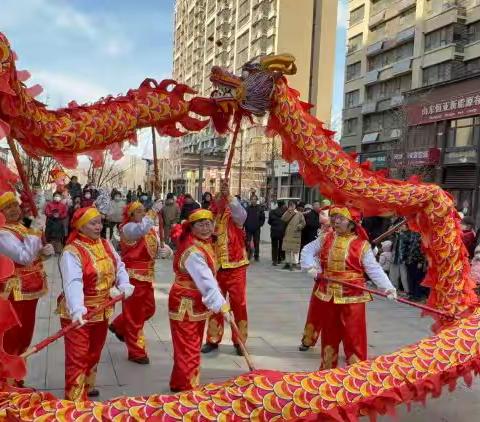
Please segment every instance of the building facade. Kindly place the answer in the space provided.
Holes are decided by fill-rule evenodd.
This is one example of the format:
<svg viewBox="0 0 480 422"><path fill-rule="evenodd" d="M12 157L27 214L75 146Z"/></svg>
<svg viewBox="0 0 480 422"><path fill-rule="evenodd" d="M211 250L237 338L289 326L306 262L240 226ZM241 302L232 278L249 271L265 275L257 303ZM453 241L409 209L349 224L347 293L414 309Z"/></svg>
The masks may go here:
<svg viewBox="0 0 480 422"><path fill-rule="evenodd" d="M185 83L197 90L200 95L209 96L212 88L209 78L211 66L218 65L229 68L238 74L245 62L258 56L283 52L289 52L295 55L299 72L289 78L290 84L302 93L303 99L317 105L312 112L323 121L330 122L333 82L337 2L328 0L225 0L176 0L175 7L173 76L177 81ZM218 190L231 137L219 137L210 131L204 133L190 134L172 144L171 156L176 162L176 173L175 190L188 189L199 197L204 190ZM272 174L273 160L280 158L281 151L277 151L263 134L266 121L260 119L255 126L242 128L236 145L231 176L231 185L234 192L246 196L254 190L261 196L276 196L278 181ZM182 157L186 154L194 154L214 157L216 162L223 156L222 165L214 168L203 166L201 172L209 177L200 177L200 168L194 169L184 167Z"/></svg>
<svg viewBox="0 0 480 422"><path fill-rule="evenodd" d="M438 165L438 151L433 150L428 154L424 151L419 155L407 137L408 126L404 100L406 92L422 88L431 89L438 84L453 80L480 68L480 0L349 0L349 25L347 33L348 42L346 59L342 143L343 149L359 152L361 161L370 160L378 168L396 166L408 167L405 163L415 163L413 167Z"/></svg>

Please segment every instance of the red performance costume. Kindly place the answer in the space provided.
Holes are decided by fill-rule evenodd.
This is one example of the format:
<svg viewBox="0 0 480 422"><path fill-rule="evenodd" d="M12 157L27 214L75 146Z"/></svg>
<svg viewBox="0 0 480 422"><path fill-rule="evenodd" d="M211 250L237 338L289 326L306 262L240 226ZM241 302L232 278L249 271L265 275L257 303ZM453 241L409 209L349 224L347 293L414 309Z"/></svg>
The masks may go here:
<svg viewBox="0 0 480 422"><path fill-rule="evenodd" d="M317 319L321 319L322 362L321 369L327 369L337 367L339 346L342 341L348 365L367 358L367 341L365 307L365 303L371 300L370 294L334 282L335 280L344 281L365 287L365 281L364 273L366 273L378 287L390 292L391 297L396 297L396 292L390 281L375 258L363 230L360 225L360 213L356 210L343 207L332 207L329 214L333 221L340 219L354 225L355 229L348 228L345 232L336 224L332 224L334 229L305 246L301 254L301 267L316 277L315 290L310 303L308 324L319 326Z"/></svg>
<svg viewBox="0 0 480 422"><path fill-rule="evenodd" d="M106 339L108 328L108 320L113 313L113 307L106 308L103 312L94 316L85 323L82 318L89 311L106 303L110 298L110 289L115 286L127 297L131 295L133 290L123 263L113 247L107 241L96 236L88 235L89 222L96 222L101 229L100 214L96 208L79 208L74 214L71 221L72 230L60 260L60 268L63 284L63 293L59 296L57 312L60 316L61 326L65 327L73 321L79 321L82 325L78 328L68 332L65 336L65 398L69 400L87 400L87 395L94 396L100 394L94 389L97 366Z"/></svg>
<svg viewBox="0 0 480 422"><path fill-rule="evenodd" d="M159 247L159 240L153 227L155 223L155 214L152 210L137 223L135 219L134 213L140 211L140 216L144 215L143 205L136 200L125 207L124 223L121 227L121 240L120 245L122 258L130 278L130 283L135 286L134 294L122 303L122 313L115 318L109 329L122 341L125 341L128 349L128 359L141 364L149 364L143 330L145 322L149 320L155 313L155 303L153 283L154 279L154 267Z"/></svg>
<svg viewBox="0 0 480 422"><path fill-rule="evenodd" d="M248 331L246 277L248 262L243 225L247 215L245 210L237 198L233 197L228 201L229 205L225 206L226 197L216 201L215 232L217 239L215 245L218 266L217 279L223 295L227 296L237 325L241 334L243 342L246 342ZM214 314L209 319L207 334L207 343L201 351L207 353L217 348L222 339L224 330L224 320L222 314ZM232 333L232 341L236 348L238 353L241 354L236 335Z"/></svg>
<svg viewBox="0 0 480 422"><path fill-rule="evenodd" d="M13 192L6 192L0 196L0 212L4 212L7 222L0 229L0 254L9 258L15 263L15 272L13 276L6 279L0 280L0 297L9 300L13 306L21 324L7 331L4 336L3 343L5 352L12 355L19 355L26 351L30 345L34 331L36 310L38 299L47 292L47 281L40 255L53 253L52 245L42 246L41 234L28 229L20 223L21 213L19 205Z"/></svg>
<svg viewBox="0 0 480 422"><path fill-rule="evenodd" d="M200 353L206 321L212 312L227 312L229 307L221 293L215 278L216 268L216 259L210 232L209 238L201 238L192 234L192 225L214 220L212 212L204 209L197 209L190 214L187 222L182 223L181 234L175 226L172 232L172 238L177 239L178 248L175 253L173 265L175 279L169 294L168 306L173 347L174 362L170 382L171 391L180 391L192 389L199 385L200 361Z"/></svg>

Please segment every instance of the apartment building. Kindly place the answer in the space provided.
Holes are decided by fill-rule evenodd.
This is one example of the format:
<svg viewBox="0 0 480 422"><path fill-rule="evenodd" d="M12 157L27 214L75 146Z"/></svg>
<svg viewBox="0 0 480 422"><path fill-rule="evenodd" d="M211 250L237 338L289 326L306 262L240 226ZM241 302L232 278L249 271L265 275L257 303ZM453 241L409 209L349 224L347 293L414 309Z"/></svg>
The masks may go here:
<svg viewBox="0 0 480 422"><path fill-rule="evenodd" d="M212 88L209 78L210 70L213 65L220 65L239 73L243 64L254 57L282 52L292 53L297 59L298 73L289 78L290 84L303 93L303 99L317 105L313 112L323 121L330 122L333 82L337 1L326 0L176 0L175 7L173 76L176 80L190 85L202 95L209 96ZM280 161L280 152L263 134L264 120L259 119L253 127L242 128L235 150L231 178L232 190L245 196L254 189L261 197L272 191L279 195L289 196L290 190L303 185L298 173L275 175L273 161ZM218 191L220 179L223 174L224 162L232 137L219 137L211 129L198 134L190 134L174 142L171 148L175 171L174 191L184 190L199 196L203 190Z"/></svg>
<svg viewBox="0 0 480 422"><path fill-rule="evenodd" d="M378 168L389 168L393 177L405 177L413 173L420 173L427 179L440 184L455 196L460 208L475 216L478 200L478 161L476 152L480 134L476 127L480 108L475 105L475 97L480 102L474 88L478 83L480 68L480 0L350 0L349 5L349 19L344 98L342 145L345 149L360 152L361 161L369 160Z"/></svg>

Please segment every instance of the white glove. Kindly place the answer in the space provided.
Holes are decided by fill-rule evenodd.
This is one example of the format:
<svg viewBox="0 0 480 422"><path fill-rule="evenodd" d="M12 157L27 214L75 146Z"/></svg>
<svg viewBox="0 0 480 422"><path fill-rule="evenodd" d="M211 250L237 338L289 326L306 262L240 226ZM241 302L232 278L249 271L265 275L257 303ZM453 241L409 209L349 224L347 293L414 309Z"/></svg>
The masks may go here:
<svg viewBox="0 0 480 422"><path fill-rule="evenodd" d="M54 254L55 252L54 248L52 244L47 244L43 246L41 250L41 254L45 256L50 256Z"/></svg>
<svg viewBox="0 0 480 422"><path fill-rule="evenodd" d="M397 290L395 288L384 290L387 295L387 299L392 301L397 300Z"/></svg>
<svg viewBox="0 0 480 422"><path fill-rule="evenodd" d="M163 207L161 200L156 200L153 204L151 209L157 213L159 213Z"/></svg>
<svg viewBox="0 0 480 422"><path fill-rule="evenodd" d="M319 273L318 269L316 267L312 267L308 269L307 272L312 278L316 279Z"/></svg>
<svg viewBox="0 0 480 422"><path fill-rule="evenodd" d="M158 250L157 257L163 259L169 258L173 255L173 251L166 243L164 246L159 248Z"/></svg>
<svg viewBox="0 0 480 422"><path fill-rule="evenodd" d="M218 290L212 289L207 292L207 295L202 298L202 302L207 308L215 313L217 313L221 311L223 306L227 303L225 299Z"/></svg>
<svg viewBox="0 0 480 422"><path fill-rule="evenodd" d="M80 326L83 326L87 321L84 320L83 317L87 312L85 308L84 308L72 314L72 322L78 322Z"/></svg>
<svg viewBox="0 0 480 422"><path fill-rule="evenodd" d="M112 299L116 297L121 295L122 293L118 288L114 286L109 290L109 294Z"/></svg>
<svg viewBox="0 0 480 422"><path fill-rule="evenodd" d="M375 257L378 255L379 250L377 246L376 245L373 249L373 253Z"/></svg>
<svg viewBox="0 0 480 422"><path fill-rule="evenodd" d="M118 286L118 290L122 293L124 294L125 298L126 299L132 295L134 291L134 286L131 284L124 284L126 285Z"/></svg>

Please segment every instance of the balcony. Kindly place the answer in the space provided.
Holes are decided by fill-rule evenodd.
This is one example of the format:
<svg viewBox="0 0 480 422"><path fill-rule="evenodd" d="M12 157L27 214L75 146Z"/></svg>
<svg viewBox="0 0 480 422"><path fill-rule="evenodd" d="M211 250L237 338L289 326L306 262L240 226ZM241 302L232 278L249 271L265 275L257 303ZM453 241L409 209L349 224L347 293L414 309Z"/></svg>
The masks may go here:
<svg viewBox="0 0 480 422"><path fill-rule="evenodd" d="M422 67L427 67L451 60L459 60L464 58L463 54L458 52L457 44L446 44L448 45L438 47L438 48L429 51L424 54L422 62Z"/></svg>
<svg viewBox="0 0 480 422"><path fill-rule="evenodd" d="M377 111L377 102L375 101L371 101L363 104L362 109L362 114L369 114L373 113Z"/></svg>
<svg viewBox="0 0 480 422"><path fill-rule="evenodd" d="M364 84L367 85L374 83L378 81L379 73L379 71L377 70L372 70L374 71L367 72L364 77Z"/></svg>
<svg viewBox="0 0 480 422"><path fill-rule="evenodd" d="M369 27L370 29L376 26L385 20L385 15L386 11L384 10L381 11L370 17L369 22Z"/></svg>
<svg viewBox="0 0 480 422"><path fill-rule="evenodd" d="M402 0L397 3L396 8L399 14L400 13L401 13L416 5L416 0Z"/></svg>
<svg viewBox="0 0 480 422"><path fill-rule="evenodd" d="M464 24L466 21L466 12L465 8L457 6L455 2L446 2L443 6L439 11L433 11L431 17L425 21L424 26L424 33L428 33L451 24L456 23L460 23Z"/></svg>
<svg viewBox="0 0 480 422"><path fill-rule="evenodd" d="M383 48L383 45L384 41L378 41L374 43L367 46L367 53L366 51L367 56L377 54L381 52Z"/></svg>

